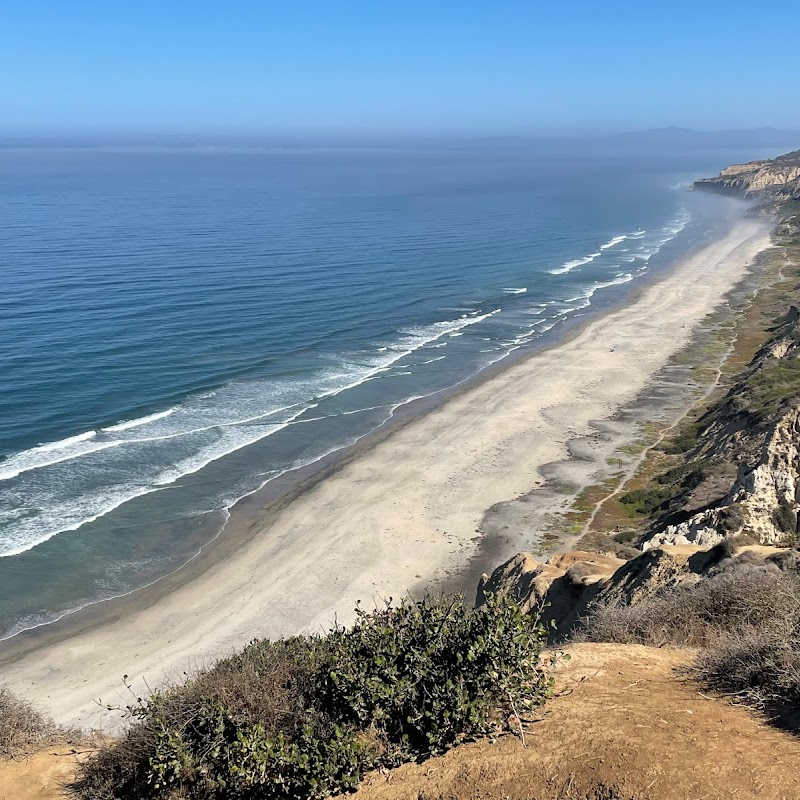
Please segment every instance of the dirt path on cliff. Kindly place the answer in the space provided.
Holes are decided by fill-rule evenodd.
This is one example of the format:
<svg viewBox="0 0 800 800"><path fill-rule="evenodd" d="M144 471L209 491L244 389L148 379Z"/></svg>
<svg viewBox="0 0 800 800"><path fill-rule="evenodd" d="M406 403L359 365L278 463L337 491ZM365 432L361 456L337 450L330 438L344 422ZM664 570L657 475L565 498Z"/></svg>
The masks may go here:
<svg viewBox="0 0 800 800"><path fill-rule="evenodd" d="M800 796L800 739L771 727L748 710L722 699L705 696L693 682L676 674L675 668L688 662L692 654L635 646L590 644L571 647L572 659L563 669L558 685L571 692L550 702L542 721L527 726L525 749L517 737L505 736L494 744L487 741L464 745L441 757L369 777L351 800L633 800L750 800L797 800Z"/></svg>
<svg viewBox="0 0 800 800"><path fill-rule="evenodd" d="M0 800L65 800L70 797L63 787L74 779L79 760L84 758L93 750L85 748L77 749L67 744L58 743L31 755L0 763Z"/></svg>

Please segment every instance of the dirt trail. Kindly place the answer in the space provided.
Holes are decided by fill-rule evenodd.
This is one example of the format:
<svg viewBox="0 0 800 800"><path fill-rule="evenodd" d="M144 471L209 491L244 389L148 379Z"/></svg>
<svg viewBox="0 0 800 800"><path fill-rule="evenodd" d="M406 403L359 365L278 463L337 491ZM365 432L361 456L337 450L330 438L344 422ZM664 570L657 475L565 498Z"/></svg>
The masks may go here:
<svg viewBox="0 0 800 800"><path fill-rule="evenodd" d="M58 743L30 756L0 763L0 800L63 800L68 797L62 787L74 778L78 760L85 757L92 750L85 748L77 749L71 745Z"/></svg>
<svg viewBox="0 0 800 800"><path fill-rule="evenodd" d="M692 653L627 645L583 644L570 647L572 659L559 670L558 689L564 693L549 703L541 721L526 725L526 749L516 736L506 735L493 744L487 740L458 747L442 757L367 776L362 788L348 800L642 800L800 800L800 738L773 728L751 712L724 699L704 695L693 682L675 672L692 658ZM0 764L0 800L53 800L67 797L59 788L72 777L77 756L56 745L26 760Z"/></svg>
<svg viewBox="0 0 800 800"><path fill-rule="evenodd" d="M797 800L800 796L800 739L771 727L749 711L721 699L704 696L693 682L677 675L674 669L688 662L692 654L634 646L588 644L571 647L572 659L561 672L560 686L572 692L549 703L544 719L527 727L525 749L516 737L505 736L496 743L482 742L461 746L444 756L382 774L371 774L351 800L614 800L731 800Z"/></svg>

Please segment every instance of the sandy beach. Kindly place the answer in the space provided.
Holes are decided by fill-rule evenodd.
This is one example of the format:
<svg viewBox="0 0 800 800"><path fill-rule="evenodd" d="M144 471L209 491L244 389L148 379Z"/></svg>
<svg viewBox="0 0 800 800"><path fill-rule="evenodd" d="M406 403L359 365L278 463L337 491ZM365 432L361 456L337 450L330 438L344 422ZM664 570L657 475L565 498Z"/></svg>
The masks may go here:
<svg viewBox="0 0 800 800"><path fill-rule="evenodd" d="M60 641L46 642L12 658L14 642L0 645L2 682L48 709L59 723L113 729L121 717L94 701L123 705L132 699L121 680L125 674L136 695L255 638L323 630L337 617L346 623L357 600L400 595L426 584L433 587L466 565L479 547L481 526L491 507L527 494L542 477L542 466L566 458L569 439L590 434L592 422L610 418L643 391L654 374L688 341L697 325L744 275L756 255L771 244L768 224L745 219L725 236L686 258L624 306L588 323L567 341L519 361L447 400L441 406L401 427L342 465L278 511L264 516L243 544L173 591ZM522 526L505 533L523 550L534 532Z"/></svg>

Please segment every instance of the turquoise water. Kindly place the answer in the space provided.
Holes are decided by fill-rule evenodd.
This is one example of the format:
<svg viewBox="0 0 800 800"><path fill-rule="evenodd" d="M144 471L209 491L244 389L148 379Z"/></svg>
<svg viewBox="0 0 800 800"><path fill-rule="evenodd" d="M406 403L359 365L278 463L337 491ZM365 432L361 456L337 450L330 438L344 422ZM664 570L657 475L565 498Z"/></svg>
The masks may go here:
<svg viewBox="0 0 800 800"><path fill-rule="evenodd" d="M229 153L205 152L0 151L0 269L3 279L0 306L0 637L42 624L89 603L130 591L178 567L223 526L231 504L274 478L343 448L387 422L411 401L453 386L510 355L556 335L572 318L600 309L685 252L725 230L735 213L731 202L686 192L685 183L733 161L731 152L647 156L483 149Z"/></svg>

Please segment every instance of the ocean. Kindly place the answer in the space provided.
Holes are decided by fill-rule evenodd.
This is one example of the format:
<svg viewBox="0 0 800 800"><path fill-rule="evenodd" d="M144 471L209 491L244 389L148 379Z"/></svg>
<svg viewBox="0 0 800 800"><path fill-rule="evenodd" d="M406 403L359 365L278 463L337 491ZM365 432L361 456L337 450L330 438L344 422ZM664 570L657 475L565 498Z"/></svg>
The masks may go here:
<svg viewBox="0 0 800 800"><path fill-rule="evenodd" d="M700 152L653 155L598 149L493 144L357 149L191 150L0 150L0 376L0 639L46 624L93 603L131 592L179 568L223 530L236 500L346 447L388 424L421 397L431 402L490 367L550 342L583 318L611 306L684 254L726 231L741 212L740 203L687 191L691 180L755 153Z"/></svg>

